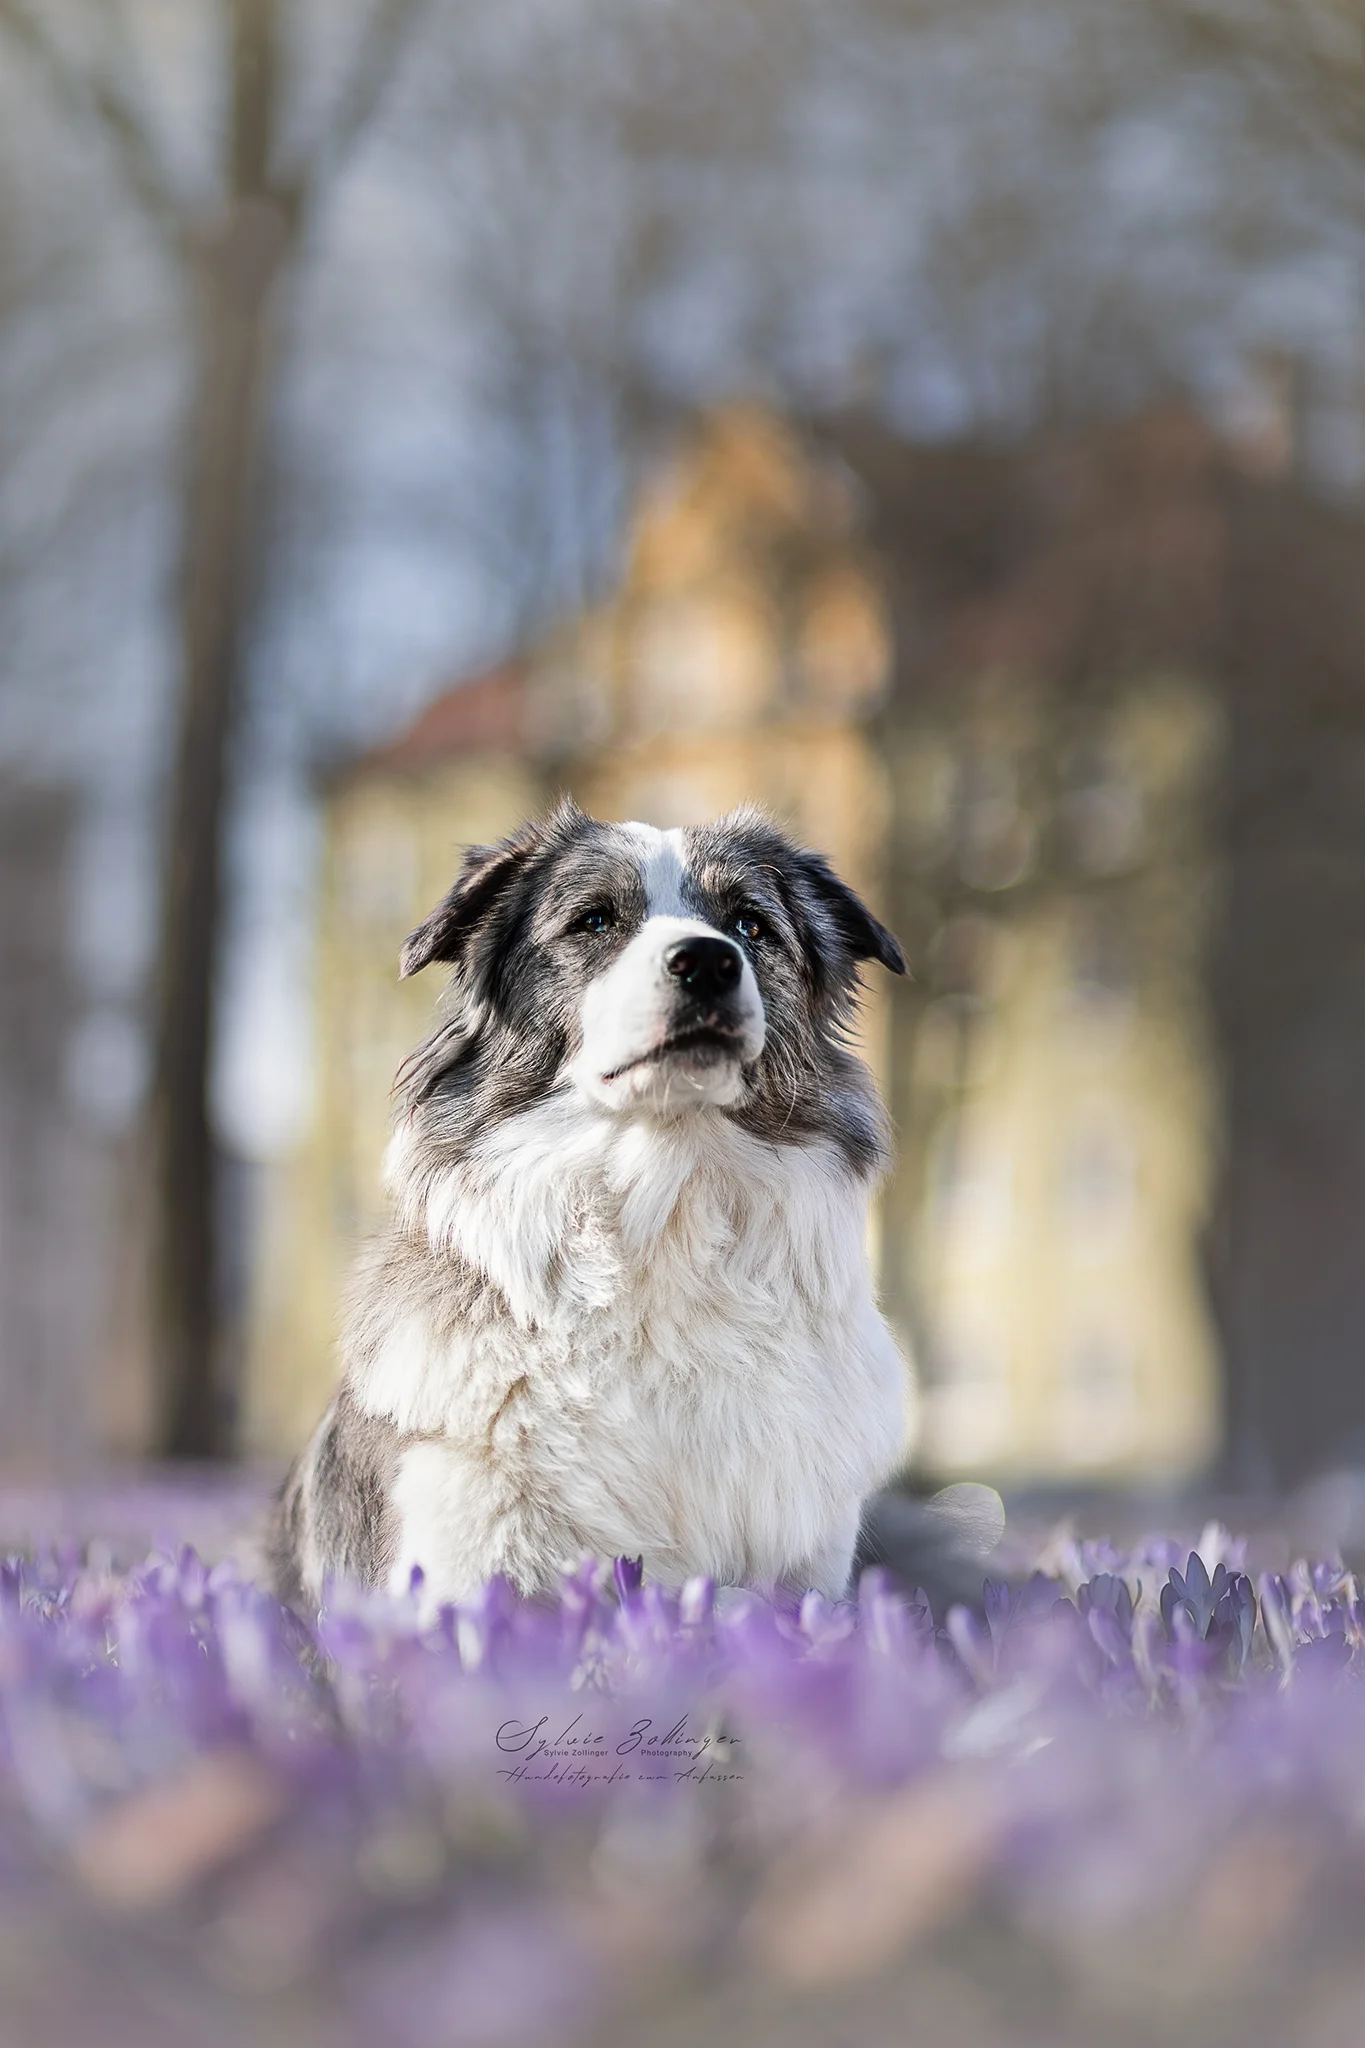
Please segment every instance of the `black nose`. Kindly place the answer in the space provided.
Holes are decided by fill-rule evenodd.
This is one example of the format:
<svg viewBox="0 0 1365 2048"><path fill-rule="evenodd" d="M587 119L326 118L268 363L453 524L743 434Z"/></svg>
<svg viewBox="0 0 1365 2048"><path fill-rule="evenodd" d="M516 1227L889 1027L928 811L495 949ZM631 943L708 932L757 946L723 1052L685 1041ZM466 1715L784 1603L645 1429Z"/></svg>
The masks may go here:
<svg viewBox="0 0 1365 2048"><path fill-rule="evenodd" d="M675 942L664 954L665 969L696 999L705 1000L719 996L733 989L739 981L743 963L739 948L725 938L696 935Z"/></svg>

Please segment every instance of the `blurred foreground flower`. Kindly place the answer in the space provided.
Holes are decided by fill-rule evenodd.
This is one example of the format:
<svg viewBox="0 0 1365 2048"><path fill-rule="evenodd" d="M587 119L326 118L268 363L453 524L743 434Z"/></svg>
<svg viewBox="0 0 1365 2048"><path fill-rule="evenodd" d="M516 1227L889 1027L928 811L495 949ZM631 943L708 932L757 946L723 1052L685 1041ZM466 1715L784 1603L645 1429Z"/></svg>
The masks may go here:
<svg viewBox="0 0 1365 2048"><path fill-rule="evenodd" d="M997 2041L1108 2038L1329 2043L1337 2011L1365 2009L1354 1914L1365 1900L1365 1603L1341 1567L1308 1563L1253 1585L1218 1532L1184 1560L1165 1542L1075 1550L1022 1585L985 1584L980 1614L960 1606L938 1627L927 1603L869 1572L854 1603L777 1604L700 1581L666 1594L628 1560L585 1561L553 1601L523 1602L500 1582L424 1629L417 1604L338 1587L310 1630L225 1563L209 1569L189 1548L119 1572L106 1553L18 1555L0 1567L0 1967L7 2047L92 2041L417 2043L786 2039L825 2000L840 2040ZM1022 2031L1010 1985L1047 2013L1044 2033Z"/></svg>

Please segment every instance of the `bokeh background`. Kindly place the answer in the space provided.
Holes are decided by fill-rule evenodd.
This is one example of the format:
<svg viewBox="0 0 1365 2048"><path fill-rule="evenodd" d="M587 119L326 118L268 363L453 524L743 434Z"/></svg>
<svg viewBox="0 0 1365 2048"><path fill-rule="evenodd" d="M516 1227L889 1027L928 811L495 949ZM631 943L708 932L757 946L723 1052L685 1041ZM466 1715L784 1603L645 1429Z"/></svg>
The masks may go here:
<svg viewBox="0 0 1365 2048"><path fill-rule="evenodd" d="M1359 0L249 0L245 0L0 0L0 1471L36 1482L167 1457L279 1467L324 1399L344 1270L375 1213L390 1077L431 1013L432 977L397 987L398 944L449 882L463 843L497 835L564 788L601 813L684 823L754 796L831 854L904 939L912 978L870 990L863 1035L896 1117L899 1161L875 1223L884 1296L918 1358L924 1393L916 1483L971 1476L1011 1490L1313 1500L1339 1537L1365 1495L1365 1180L1365 11Z"/></svg>

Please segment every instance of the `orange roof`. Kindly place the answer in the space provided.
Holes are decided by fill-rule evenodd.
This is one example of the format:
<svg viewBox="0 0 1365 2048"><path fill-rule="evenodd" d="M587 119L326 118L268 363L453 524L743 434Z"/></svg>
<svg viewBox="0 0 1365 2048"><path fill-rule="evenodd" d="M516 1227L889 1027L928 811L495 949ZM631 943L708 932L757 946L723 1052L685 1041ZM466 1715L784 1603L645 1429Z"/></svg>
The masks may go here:
<svg viewBox="0 0 1365 2048"><path fill-rule="evenodd" d="M525 673L519 664L506 663L450 688L431 702L408 727L393 740L365 754L351 765L351 772L361 774L378 770L412 770L444 755L492 751L521 751L525 744Z"/></svg>

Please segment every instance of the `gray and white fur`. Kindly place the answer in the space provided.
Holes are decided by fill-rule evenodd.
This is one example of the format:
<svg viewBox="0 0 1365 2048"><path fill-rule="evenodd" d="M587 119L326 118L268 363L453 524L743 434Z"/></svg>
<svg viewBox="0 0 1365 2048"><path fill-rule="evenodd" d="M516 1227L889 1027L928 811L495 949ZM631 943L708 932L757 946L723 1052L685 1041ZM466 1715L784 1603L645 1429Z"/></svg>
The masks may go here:
<svg viewBox="0 0 1365 2048"><path fill-rule="evenodd" d="M709 826L670 831L595 822L568 803L495 846L472 849L451 891L402 950L404 976L440 961L453 970L439 1025L400 1070L386 1173L392 1222L363 1264L350 1305L339 1390L287 1480L276 1511L271 1556L281 1596L315 1606L333 1575L403 1591L420 1565L427 1608L467 1596L498 1572L528 1593L547 1591L582 1554L642 1556L647 1577L674 1586L699 1573L721 1582L845 1593L865 1499L904 1458L909 1429L910 1376L876 1304L865 1244L869 1195L886 1161L886 1125L870 1074L846 1042L863 960L904 972L901 948L819 855L796 849L761 812L745 808Z"/></svg>

